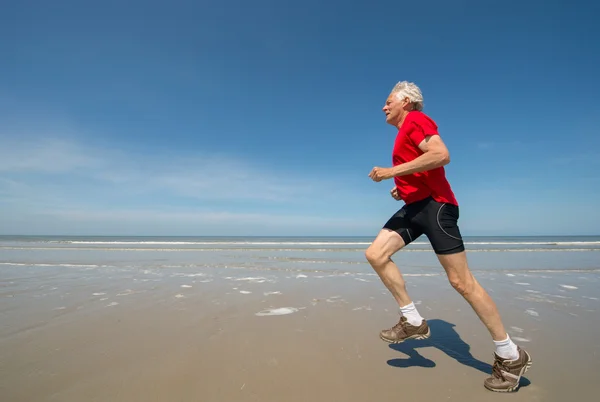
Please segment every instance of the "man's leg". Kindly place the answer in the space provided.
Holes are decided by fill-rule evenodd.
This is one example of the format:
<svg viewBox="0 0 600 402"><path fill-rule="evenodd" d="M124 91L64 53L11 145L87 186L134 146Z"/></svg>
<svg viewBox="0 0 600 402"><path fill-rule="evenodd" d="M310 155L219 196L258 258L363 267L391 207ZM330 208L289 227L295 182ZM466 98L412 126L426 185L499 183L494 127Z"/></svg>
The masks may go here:
<svg viewBox="0 0 600 402"><path fill-rule="evenodd" d="M521 375L531 366L531 358L528 353L513 343L506 331L495 303L488 294L473 276L468 266L466 252L457 222L459 216L458 207L434 202L429 206L422 222L424 229L441 264L445 269L450 283L464 298L471 306L479 318L488 330L496 346L495 360L492 375L484 381L484 386L489 390L501 392L511 392L518 388Z"/></svg>
<svg viewBox="0 0 600 402"><path fill-rule="evenodd" d="M469 269L465 250L454 254L438 254L437 256L447 275L450 283L456 291L462 295L471 306L480 319L488 329L494 341L500 341L506 339L507 335L496 305L489 295L473 276Z"/></svg>
<svg viewBox="0 0 600 402"><path fill-rule="evenodd" d="M414 304L411 300L407 292L404 280L396 264L392 261L391 256L404 247L407 243L399 233L393 230L387 229L382 229L376 238L366 251L365 255L369 263L377 273L384 284L391 293L398 304L401 315L400 321L392 328L381 331L380 336L382 340L392 343L397 343L402 342L407 339L424 339L430 336L430 332L426 321L421 317Z"/></svg>
<svg viewBox="0 0 600 402"><path fill-rule="evenodd" d="M506 332L496 305L489 295L478 282L469 270L465 251L452 254L438 255L438 259L444 268L451 284L465 299L471 306L479 318L487 328L496 346L494 367L490 377L485 379L484 386L491 391L504 392L512 392L518 388L521 376L528 370L532 363L530 355L524 350L514 344Z"/></svg>
<svg viewBox="0 0 600 402"><path fill-rule="evenodd" d="M372 243L365 252L366 259L379 276L381 280L394 297L400 307L410 304L412 302L407 292L404 279L395 263L391 259L393 254L405 247L405 243L403 239L397 232L383 228Z"/></svg>

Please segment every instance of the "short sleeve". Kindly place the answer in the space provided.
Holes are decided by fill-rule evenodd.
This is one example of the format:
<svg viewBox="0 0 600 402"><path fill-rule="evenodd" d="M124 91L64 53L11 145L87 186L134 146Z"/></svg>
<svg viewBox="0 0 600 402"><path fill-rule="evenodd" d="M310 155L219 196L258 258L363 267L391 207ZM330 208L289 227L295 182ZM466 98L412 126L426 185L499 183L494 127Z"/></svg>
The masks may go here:
<svg viewBox="0 0 600 402"><path fill-rule="evenodd" d="M428 136L435 135L439 135L437 126L435 122L427 116L421 113L416 113L414 117L411 121L411 125L410 130L408 134L413 143L417 146Z"/></svg>

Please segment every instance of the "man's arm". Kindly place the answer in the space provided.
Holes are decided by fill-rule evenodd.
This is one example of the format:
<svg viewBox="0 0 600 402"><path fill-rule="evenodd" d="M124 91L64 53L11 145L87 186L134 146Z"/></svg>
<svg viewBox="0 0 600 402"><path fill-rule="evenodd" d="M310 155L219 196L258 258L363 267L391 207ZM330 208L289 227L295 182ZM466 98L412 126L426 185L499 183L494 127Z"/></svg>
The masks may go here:
<svg viewBox="0 0 600 402"><path fill-rule="evenodd" d="M450 158L448 149L439 135L434 135L430 136L426 136L424 140L419 144L419 148L423 151L423 154L409 162L398 165L392 168L392 177L400 176L431 170L446 165L450 162Z"/></svg>
<svg viewBox="0 0 600 402"><path fill-rule="evenodd" d="M450 162L449 152L443 141L439 135L430 135L425 137L418 146L424 153L412 161L388 168L374 167L369 175L372 180L377 182L395 177L431 170L445 165Z"/></svg>

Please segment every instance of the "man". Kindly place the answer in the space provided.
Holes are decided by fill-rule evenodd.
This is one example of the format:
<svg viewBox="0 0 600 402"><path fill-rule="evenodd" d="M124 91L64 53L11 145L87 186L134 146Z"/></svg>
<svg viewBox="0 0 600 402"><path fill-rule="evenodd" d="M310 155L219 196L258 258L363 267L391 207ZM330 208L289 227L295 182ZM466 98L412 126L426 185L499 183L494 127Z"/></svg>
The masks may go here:
<svg viewBox="0 0 600 402"><path fill-rule="evenodd" d="M531 365L531 357L526 351L514 344L506 332L494 302L473 276L468 267L464 244L458 226L459 210L458 203L446 178L444 167L450 160L449 153L438 132L436 123L423 112L423 97L419 88L413 83L404 81L395 84L383 108L387 123L396 127L398 132L392 154L393 168L374 167L368 176L376 182L393 178L395 183L390 193L394 199L404 201L405 205L389 219L366 251L366 258L398 303L401 319L394 327L380 332L380 338L389 343L398 343L408 339L427 339L431 334L426 320L419 313L407 293L404 280L391 256L423 234L427 236L438 259L445 270L451 284L471 306L490 333L496 347L492 374L483 383L487 389L500 392L512 392L518 388L520 377Z"/></svg>

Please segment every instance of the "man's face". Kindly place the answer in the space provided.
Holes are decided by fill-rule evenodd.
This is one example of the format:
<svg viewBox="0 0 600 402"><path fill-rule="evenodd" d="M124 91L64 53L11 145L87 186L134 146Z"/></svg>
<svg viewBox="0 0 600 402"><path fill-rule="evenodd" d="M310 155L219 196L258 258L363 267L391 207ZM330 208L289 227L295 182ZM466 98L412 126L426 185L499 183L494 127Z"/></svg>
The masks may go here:
<svg viewBox="0 0 600 402"><path fill-rule="evenodd" d="M405 108L409 103L407 99L402 99L398 98L396 94L390 94L387 99L383 109L382 109L386 116L386 122L391 125L397 126L406 113Z"/></svg>

